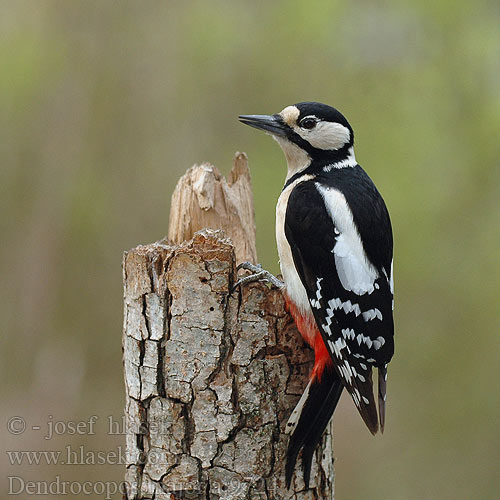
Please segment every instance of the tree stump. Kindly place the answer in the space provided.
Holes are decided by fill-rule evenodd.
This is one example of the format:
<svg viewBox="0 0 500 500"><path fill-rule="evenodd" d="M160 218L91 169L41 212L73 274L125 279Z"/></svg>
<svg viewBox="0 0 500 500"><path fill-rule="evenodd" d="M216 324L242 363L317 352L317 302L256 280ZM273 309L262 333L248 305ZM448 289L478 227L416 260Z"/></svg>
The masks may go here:
<svg viewBox="0 0 500 500"><path fill-rule="evenodd" d="M124 296L124 321L123 344L126 396L127 461L125 498L166 500L183 499L229 500L254 499L333 499L333 456L331 428L326 432L313 460L310 488L306 490L299 467L290 490L285 487L284 466L288 437L284 432L285 425L308 380L314 355L304 343L287 312L281 292L258 282L229 293L236 280L236 250L222 231L201 230L189 241L174 245L164 241L137 247L125 253L123 261Z"/></svg>

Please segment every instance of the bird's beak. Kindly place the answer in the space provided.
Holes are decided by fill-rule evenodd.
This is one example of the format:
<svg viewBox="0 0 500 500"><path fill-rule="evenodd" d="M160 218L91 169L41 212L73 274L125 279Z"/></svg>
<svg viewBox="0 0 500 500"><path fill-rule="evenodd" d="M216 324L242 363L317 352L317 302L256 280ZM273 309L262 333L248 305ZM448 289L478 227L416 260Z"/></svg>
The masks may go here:
<svg viewBox="0 0 500 500"><path fill-rule="evenodd" d="M250 126L255 128L263 130L275 136L286 137L286 126L278 115L240 115L239 119L242 123Z"/></svg>

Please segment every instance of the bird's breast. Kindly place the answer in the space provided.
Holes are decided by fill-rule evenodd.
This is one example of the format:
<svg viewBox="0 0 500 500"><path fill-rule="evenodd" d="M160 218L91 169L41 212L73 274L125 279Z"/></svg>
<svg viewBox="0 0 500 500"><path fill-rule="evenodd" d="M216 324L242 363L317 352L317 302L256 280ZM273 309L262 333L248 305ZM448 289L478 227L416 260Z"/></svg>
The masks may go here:
<svg viewBox="0 0 500 500"><path fill-rule="evenodd" d="M303 315L312 315L308 298L307 293L297 272L294 262L290 246L285 234L285 220L289 197L296 185L300 183L315 178L311 175L304 175L296 180L284 189L279 197L276 209L276 240L280 263L280 267L288 297L296 306Z"/></svg>

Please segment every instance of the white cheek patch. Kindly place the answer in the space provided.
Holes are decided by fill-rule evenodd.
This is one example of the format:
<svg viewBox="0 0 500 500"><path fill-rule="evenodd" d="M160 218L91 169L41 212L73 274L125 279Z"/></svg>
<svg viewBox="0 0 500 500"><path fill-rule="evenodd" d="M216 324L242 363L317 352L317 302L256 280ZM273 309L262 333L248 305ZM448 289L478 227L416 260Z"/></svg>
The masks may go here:
<svg viewBox="0 0 500 500"><path fill-rule="evenodd" d="M317 149L328 150L337 150L341 148L350 141L350 130L346 127L338 123L319 121L315 128L308 130L303 129L297 126L293 127L295 132Z"/></svg>
<svg viewBox="0 0 500 500"><path fill-rule="evenodd" d="M279 114L285 123L289 126L293 128L295 126L300 113L299 109L295 106L288 106L282 110Z"/></svg>

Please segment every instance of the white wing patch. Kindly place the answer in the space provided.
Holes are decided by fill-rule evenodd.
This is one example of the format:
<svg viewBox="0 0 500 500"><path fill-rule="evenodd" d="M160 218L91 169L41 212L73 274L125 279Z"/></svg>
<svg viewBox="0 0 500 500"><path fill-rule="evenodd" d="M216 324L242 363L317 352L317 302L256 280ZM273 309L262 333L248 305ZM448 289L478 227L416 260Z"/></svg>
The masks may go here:
<svg viewBox="0 0 500 500"><path fill-rule="evenodd" d="M328 301L329 309L328 307L327 312L330 316L330 310L334 310L343 309L346 314L351 313L349 312L354 312L357 317L361 314L361 310L359 304L352 304L350 300L343 302L338 298L336 299L332 299Z"/></svg>
<svg viewBox="0 0 500 500"><path fill-rule="evenodd" d="M382 321L383 317L381 312L378 308L374 308L364 312L362 314L363 319L367 322L377 318Z"/></svg>
<svg viewBox="0 0 500 500"><path fill-rule="evenodd" d="M361 333L356 336L357 343L361 346L362 343L365 343L369 350L373 347L376 350L380 349L385 343L385 339L381 336L377 337L377 339L373 340L368 336L366 336Z"/></svg>
<svg viewBox="0 0 500 500"><path fill-rule="evenodd" d="M324 278L317 278L316 285L317 285L316 298L317 299L312 299L310 300L311 304L311 306L319 310L321 306L320 301L322 299L321 288L321 282Z"/></svg>
<svg viewBox="0 0 500 500"><path fill-rule="evenodd" d="M345 341L341 336L334 341L329 339L327 340L329 345L331 349L335 354L338 359L340 360L344 359L341 351L346 347L349 354L350 350Z"/></svg>
<svg viewBox="0 0 500 500"><path fill-rule="evenodd" d="M347 329L342 329L341 332L344 338L352 340L354 340L355 336L355 333L353 329L351 328L345 328Z"/></svg>
<svg viewBox="0 0 500 500"><path fill-rule="evenodd" d="M342 285L347 290L359 295L370 294L375 290L375 280L379 277L379 273L369 261L367 257L350 209L344 196L340 191L315 183L316 187L323 198L328 213L332 218L335 226L340 234L335 237L336 243L332 251L334 255L337 272Z"/></svg>

